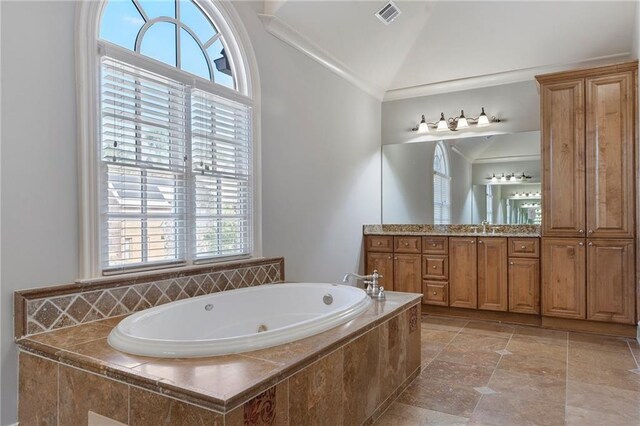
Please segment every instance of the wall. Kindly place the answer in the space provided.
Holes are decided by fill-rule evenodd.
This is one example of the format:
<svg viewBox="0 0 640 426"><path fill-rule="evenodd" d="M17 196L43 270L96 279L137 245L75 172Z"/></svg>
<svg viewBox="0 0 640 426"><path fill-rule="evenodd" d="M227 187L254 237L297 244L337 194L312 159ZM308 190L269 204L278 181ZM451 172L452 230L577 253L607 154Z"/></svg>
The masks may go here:
<svg viewBox="0 0 640 426"><path fill-rule="evenodd" d="M262 123L263 249L265 256L285 255L287 279L307 281L337 281L346 271L358 271L362 265L362 224L380 222L380 102L351 85L302 54L266 33L256 14L261 11L262 2L237 2L237 7L256 50L262 90ZM16 422L16 353L12 335L12 294L15 290L73 282L78 272L78 229L74 40L75 3L62 1L1 2L2 117L1 200L2 207L1 274L0 279L1 309L0 330L2 355L2 426Z"/></svg>
<svg viewBox="0 0 640 426"><path fill-rule="evenodd" d="M1 188L2 220L1 262L3 266L0 278L2 301L0 312L2 355L2 425L15 422L16 394L16 351L13 343L12 318L12 293L19 289L70 282L76 278L78 266L75 94L74 58L73 54L75 6L73 2L1 2L2 14L1 28L2 34L2 130Z"/></svg>
<svg viewBox="0 0 640 426"><path fill-rule="evenodd" d="M539 97L535 81L530 81L478 89L386 102L382 106L382 144L389 144L421 141L426 140L457 139L472 136L532 131L539 129ZM425 115L428 122L438 121L441 111L448 117L459 115L460 109L464 109L467 117L479 115L481 107L485 107L486 114L504 118L504 122L494 124L489 128L483 128L481 134L473 131L445 132L441 133L433 131L423 136L410 131L420 120L421 114Z"/></svg>

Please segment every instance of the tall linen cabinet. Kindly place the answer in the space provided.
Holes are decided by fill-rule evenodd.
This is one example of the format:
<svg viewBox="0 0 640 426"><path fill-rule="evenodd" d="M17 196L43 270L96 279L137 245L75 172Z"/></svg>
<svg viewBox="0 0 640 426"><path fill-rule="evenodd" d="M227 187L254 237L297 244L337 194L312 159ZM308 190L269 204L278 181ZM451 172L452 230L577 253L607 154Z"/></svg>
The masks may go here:
<svg viewBox="0 0 640 426"><path fill-rule="evenodd" d="M552 74L535 77L540 84L541 106L541 138L543 203L541 272L542 284L542 315L546 317L628 324L636 323L636 288L635 245L636 223L636 131L637 121L636 100L638 61L591 69Z"/></svg>

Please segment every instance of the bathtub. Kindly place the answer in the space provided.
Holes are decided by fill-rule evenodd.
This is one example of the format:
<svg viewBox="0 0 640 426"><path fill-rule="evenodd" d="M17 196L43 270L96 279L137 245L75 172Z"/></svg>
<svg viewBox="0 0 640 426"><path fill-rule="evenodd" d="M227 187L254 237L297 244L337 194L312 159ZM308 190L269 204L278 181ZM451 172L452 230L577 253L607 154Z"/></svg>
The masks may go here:
<svg viewBox="0 0 640 426"><path fill-rule="evenodd" d="M372 302L363 290L350 286L321 283L288 283L264 285L221 292L177 301L138 312L124 319L113 329L108 338L109 344L117 350L131 354L156 357L202 357L246 352L287 343L317 334L349 321L366 311Z"/></svg>

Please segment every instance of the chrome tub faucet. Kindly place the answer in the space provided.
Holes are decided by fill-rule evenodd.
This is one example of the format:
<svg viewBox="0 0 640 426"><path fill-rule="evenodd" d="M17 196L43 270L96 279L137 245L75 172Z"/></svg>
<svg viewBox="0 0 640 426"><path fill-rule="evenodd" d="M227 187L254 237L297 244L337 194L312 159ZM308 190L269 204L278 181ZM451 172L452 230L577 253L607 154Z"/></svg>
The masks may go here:
<svg viewBox="0 0 640 426"><path fill-rule="evenodd" d="M353 273L347 273L343 278L342 283L344 284L348 283L351 276L357 280L362 280L366 287L366 293L371 297L378 300L384 300L385 298L384 287L379 286L379 279L384 277L378 273L375 269L371 275L361 275Z"/></svg>

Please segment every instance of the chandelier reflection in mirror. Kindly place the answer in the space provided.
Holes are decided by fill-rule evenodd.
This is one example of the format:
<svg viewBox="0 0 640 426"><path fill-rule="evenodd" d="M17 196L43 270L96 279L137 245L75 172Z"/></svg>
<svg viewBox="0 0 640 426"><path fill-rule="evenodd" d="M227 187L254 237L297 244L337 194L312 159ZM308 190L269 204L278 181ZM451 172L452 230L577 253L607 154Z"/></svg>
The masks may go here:
<svg viewBox="0 0 640 426"><path fill-rule="evenodd" d="M447 120L442 112L440 118L437 122L427 122L424 114L422 115L421 120L415 127L410 130L420 133L428 133L430 129L434 129L439 132L444 131L455 131L467 129L472 125L479 127L485 127L489 126L493 123L497 123L502 120L494 116L489 117L485 112L484 107L482 107L481 114L477 117L466 117L462 109L459 117L449 117Z"/></svg>

